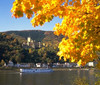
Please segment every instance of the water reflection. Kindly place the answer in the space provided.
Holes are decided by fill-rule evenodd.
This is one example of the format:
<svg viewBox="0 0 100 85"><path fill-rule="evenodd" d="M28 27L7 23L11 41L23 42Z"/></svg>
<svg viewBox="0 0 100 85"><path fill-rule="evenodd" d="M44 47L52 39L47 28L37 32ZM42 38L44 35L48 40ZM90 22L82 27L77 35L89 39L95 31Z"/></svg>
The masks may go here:
<svg viewBox="0 0 100 85"><path fill-rule="evenodd" d="M79 77L83 78L81 77L86 77L86 78L89 82L90 85L94 85L95 79L94 74L94 70L80 70L79 68L79 70L63 71L57 71L50 73L23 73L25 74L16 72L8 71L0 71L0 85L72 85L72 84L75 79L75 78Z"/></svg>
<svg viewBox="0 0 100 85"><path fill-rule="evenodd" d="M91 69L89 72L89 84L91 85L95 85L95 74L93 73L95 73L94 70L95 69Z"/></svg>

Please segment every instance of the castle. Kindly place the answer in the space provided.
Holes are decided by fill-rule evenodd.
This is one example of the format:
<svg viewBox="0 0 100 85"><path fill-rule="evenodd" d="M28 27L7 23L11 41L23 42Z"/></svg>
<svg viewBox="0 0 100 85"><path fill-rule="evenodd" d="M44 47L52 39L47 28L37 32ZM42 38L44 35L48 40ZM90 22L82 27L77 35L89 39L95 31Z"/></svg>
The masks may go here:
<svg viewBox="0 0 100 85"><path fill-rule="evenodd" d="M35 49L40 48L41 48L41 42L36 42L36 41L31 39L31 37L28 37L27 40L27 42L24 42L22 45L23 48L30 48L31 47Z"/></svg>

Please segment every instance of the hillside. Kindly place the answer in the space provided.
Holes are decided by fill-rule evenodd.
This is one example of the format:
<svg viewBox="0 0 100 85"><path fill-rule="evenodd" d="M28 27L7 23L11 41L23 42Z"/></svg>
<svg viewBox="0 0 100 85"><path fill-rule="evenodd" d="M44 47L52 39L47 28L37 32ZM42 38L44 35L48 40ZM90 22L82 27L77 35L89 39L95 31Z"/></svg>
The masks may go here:
<svg viewBox="0 0 100 85"><path fill-rule="evenodd" d="M21 37L25 38L26 40L28 39L26 38L30 36L32 40L35 40L36 42L40 42L44 43L48 46L52 46L53 45L58 46L58 44L61 40L63 37L64 36L59 36L59 37L55 35L54 35L53 31L48 31L34 30L27 30L23 31L8 31L5 33L10 34L14 36L14 34ZM20 42L21 40L21 39L19 40ZM15 35L15 37L16 37L16 36ZM18 37L18 39L19 39L19 38ZM23 40L24 39L22 39L22 40Z"/></svg>
<svg viewBox="0 0 100 85"><path fill-rule="evenodd" d="M39 41L42 41L45 36L45 34L44 36L45 31L33 30L27 30L25 31L8 31L5 33L10 34L15 34L20 36L26 39L28 39L26 38L30 36L33 40Z"/></svg>
<svg viewBox="0 0 100 85"><path fill-rule="evenodd" d="M23 39L21 40L24 40L24 38L20 36L13 33L9 34L4 33L0 33L0 66L3 66L4 63L8 64L9 61L14 61L12 62L16 64L17 63L42 63L40 62L44 63L48 63L47 62L51 63L53 62L57 62L59 61L59 57L55 54L57 53L57 49L53 49L57 47L53 46L53 44L50 43L57 41L55 37L55 39L54 41L51 37L53 37L52 32L49 32L50 33L48 34L48 32L44 32L46 33L44 34L45 36L42 40L43 42L47 42L49 45L49 48L48 46L42 47L38 49L31 49L33 48L26 49L22 48L22 46L21 41L19 43L19 40ZM52 35L49 37L47 36L46 35ZM48 41L45 39L49 38ZM18 38L14 38L15 37L16 37ZM19 39L18 41L17 39L18 39ZM51 44L51 47L50 45Z"/></svg>
<svg viewBox="0 0 100 85"><path fill-rule="evenodd" d="M0 61L3 60L4 60L4 62L8 63L9 60L12 60L16 58L16 60L19 58L17 57L20 53L19 52L20 50L18 49L21 49L21 46L17 39L16 39L11 36L4 33L0 33ZM0 64L1 66L1 62Z"/></svg>

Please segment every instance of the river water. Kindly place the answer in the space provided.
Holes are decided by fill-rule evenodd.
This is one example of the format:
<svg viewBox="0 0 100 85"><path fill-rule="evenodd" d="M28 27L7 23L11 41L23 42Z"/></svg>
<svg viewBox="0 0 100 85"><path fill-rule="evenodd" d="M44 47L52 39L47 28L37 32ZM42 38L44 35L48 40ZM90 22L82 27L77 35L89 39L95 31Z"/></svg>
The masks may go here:
<svg viewBox="0 0 100 85"><path fill-rule="evenodd" d="M94 85L95 81L95 75L94 77L95 73L94 70L72 70L60 71L56 71L49 73L22 73L24 74L15 71L11 71L7 70L9 71L5 70L7 71L0 71L0 85L72 85L72 84L75 79L75 78L79 77L83 78L84 77L88 80L89 84L90 85Z"/></svg>

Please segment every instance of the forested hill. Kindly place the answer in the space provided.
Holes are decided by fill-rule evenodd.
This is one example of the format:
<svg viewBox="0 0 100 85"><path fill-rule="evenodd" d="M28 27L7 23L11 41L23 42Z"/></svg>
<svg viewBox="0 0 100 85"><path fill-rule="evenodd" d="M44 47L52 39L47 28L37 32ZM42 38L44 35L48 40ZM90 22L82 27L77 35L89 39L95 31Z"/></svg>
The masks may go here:
<svg viewBox="0 0 100 85"><path fill-rule="evenodd" d="M27 40L27 37L29 37L30 36L32 40L35 40L37 42L45 43L45 44L47 47L50 47L50 48L52 47L52 48L57 48L59 43L62 40L63 36L56 36L56 35L54 35L53 31L41 31L42 30L8 31L8 32L6 32L7 34L11 34L14 38L17 38L17 39L19 42L22 42L24 41ZM16 37L16 36L18 36Z"/></svg>
<svg viewBox="0 0 100 85"><path fill-rule="evenodd" d="M59 37L55 35L54 35L53 31L48 31L34 30L27 30L23 31L8 31L5 33L19 35L20 36L26 39L28 39L26 38L30 36L32 40L34 40L38 42L41 42L45 40L45 41L49 41L52 40L50 41L55 40L60 41L62 38L62 36L59 36Z"/></svg>
<svg viewBox="0 0 100 85"><path fill-rule="evenodd" d="M7 64L9 60L14 60L15 58L18 59L18 57L17 57L20 53L21 47L20 43L17 41L18 40L14 38L9 35L8 35L4 33L0 33L0 62L2 60L6 62ZM0 64L1 66L1 62ZM19 51L19 49L20 49L20 50Z"/></svg>
<svg viewBox="0 0 100 85"><path fill-rule="evenodd" d="M0 33L0 66L1 66L6 62L7 64L10 60L14 62L15 63L39 63L43 62L41 63L53 62L57 62L59 61L59 57L56 54L58 49L57 48L59 43L61 39L61 37L58 37L53 34L53 32L37 31L13 31L11 32L6 32L9 34L4 33ZM26 39L29 35L30 33L30 37L31 36L33 40L37 40L38 42L38 40L46 44L45 45L45 46L42 47L38 49L34 49L32 48L26 49L22 48L22 43L20 42L26 41L25 38L22 37L26 36ZM16 34L19 33L19 35ZM37 37L34 37L35 36Z"/></svg>
<svg viewBox="0 0 100 85"><path fill-rule="evenodd" d="M58 48L57 48L59 43L62 38L62 36L58 37L54 35L52 31L47 32L45 31L8 31L10 32L6 32L9 34L4 33L0 33L0 66L1 66L6 62L7 64L10 60L14 62L15 63L42 63L40 62L45 63L49 62L49 63L53 62L57 62L59 61L59 57L56 54L58 50ZM45 45L45 46L42 47L38 49L34 49L32 48L26 49L22 48L22 42L26 41L26 39L30 34L30 37L34 40L39 41L46 44ZM25 38L23 37L25 36Z"/></svg>

